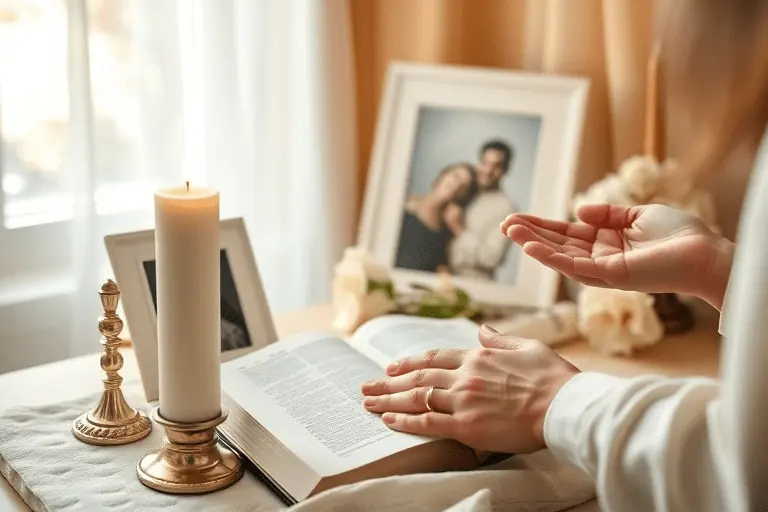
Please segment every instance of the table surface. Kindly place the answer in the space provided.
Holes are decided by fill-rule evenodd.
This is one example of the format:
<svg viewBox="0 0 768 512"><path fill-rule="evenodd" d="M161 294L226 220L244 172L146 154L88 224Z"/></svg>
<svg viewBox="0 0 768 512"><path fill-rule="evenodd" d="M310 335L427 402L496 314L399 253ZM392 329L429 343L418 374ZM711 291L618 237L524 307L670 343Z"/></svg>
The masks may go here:
<svg viewBox="0 0 768 512"><path fill-rule="evenodd" d="M699 375L716 377L719 373L720 337L717 332L718 318L716 312L705 306L696 307L697 321L694 330L682 335L668 337L655 346L630 358L604 356L596 353L581 339L556 347L558 353L584 371L596 371L625 376L653 373L674 377ZM99 363L99 353L79 357L0 375L0 412L8 408L20 405L32 406L73 399L96 392L101 388L102 372ZM281 338L304 331L330 328L332 311L330 306L322 305L304 310L276 316L274 320L276 329ZM0 477L0 510L30 510L6 480ZM138 366L131 350L123 349L125 364L120 373L126 379L138 377ZM57 383L52 386L44 381Z"/></svg>

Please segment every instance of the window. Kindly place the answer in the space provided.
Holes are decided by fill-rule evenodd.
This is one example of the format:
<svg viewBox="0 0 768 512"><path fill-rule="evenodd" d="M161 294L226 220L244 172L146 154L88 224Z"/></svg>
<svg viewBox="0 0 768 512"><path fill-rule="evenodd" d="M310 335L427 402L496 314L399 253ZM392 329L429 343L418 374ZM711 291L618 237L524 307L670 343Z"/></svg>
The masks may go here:
<svg viewBox="0 0 768 512"><path fill-rule="evenodd" d="M354 148L343 134L353 133L351 68L346 69L349 44L340 34L349 34L344 2L312 2L313 7L281 0L0 0L0 371L95 350L93 335L99 310L97 289L111 273L103 242L103 235L153 227L153 190L161 186L201 181L221 191L221 217L241 216L245 220L273 311L304 306L326 293L326 277L343 233L351 232L353 210L338 198L354 197Z"/></svg>
<svg viewBox="0 0 768 512"><path fill-rule="evenodd" d="M86 3L61 0L3 0L0 16L0 47L7 49L0 53L0 125L2 129L2 164L3 226L8 230L68 220L73 216L74 197L70 190L76 186L72 167L89 165L99 184L94 193L96 213L107 214L129 211L143 191L138 185L138 142L141 135L141 111L137 105L135 77L139 70L132 31L132 2L128 0L92 0ZM69 33L70 27L84 26L88 34L86 59L77 55L77 46L68 43L79 35ZM91 119L83 119L77 126L70 114L75 108L92 113ZM70 150L81 147L80 161ZM87 24L71 23L79 19ZM82 154L92 161L82 161ZM121 194L110 193L118 188Z"/></svg>
<svg viewBox="0 0 768 512"><path fill-rule="evenodd" d="M148 177L141 138L154 135L141 126L149 120L140 103L148 101L145 86L153 80L151 55L142 44L153 37L145 21L135 22L147 10L148 2L135 0L0 0L0 191L0 319L32 313L44 304L65 306L36 322L42 339L57 329L56 335L66 337L68 308L66 300L78 289L78 260L84 254L72 249L79 232L88 230L88 240L98 240L109 232L136 229L151 226L151 181ZM99 269L92 272L104 278L112 275L106 257L89 259ZM4 322L0 339L29 334L9 333L12 322Z"/></svg>
<svg viewBox="0 0 768 512"><path fill-rule="evenodd" d="M7 230L45 220L44 213L71 209L71 201L64 192L66 188L65 174L69 127L68 120L69 104L67 78L67 13L63 0L35 2L4 0L0 14L0 90L0 126L2 130L2 167L3 223Z"/></svg>
<svg viewBox="0 0 768 512"><path fill-rule="evenodd" d="M71 220L84 208L97 219L95 228L103 234L124 225L134 228L150 223L152 179L147 178L147 160L142 153L142 137L151 137L168 126L161 126L141 108L164 98L152 95L160 78L156 70L156 36L145 20L149 2L134 0L0 0L0 109L0 247L8 248L0 253L0 299L20 277L58 274L72 262L65 245L72 232ZM61 254L51 254L56 247ZM45 253L46 257L29 256Z"/></svg>

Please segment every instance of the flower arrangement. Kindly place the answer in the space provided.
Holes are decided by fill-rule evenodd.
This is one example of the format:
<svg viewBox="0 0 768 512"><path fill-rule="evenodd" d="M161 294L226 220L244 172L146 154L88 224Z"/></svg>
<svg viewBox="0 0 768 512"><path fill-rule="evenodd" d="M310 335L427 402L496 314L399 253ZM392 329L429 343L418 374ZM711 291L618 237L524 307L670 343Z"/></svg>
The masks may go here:
<svg viewBox="0 0 768 512"><path fill-rule="evenodd" d="M461 316L474 319L480 314L480 307L474 303L467 292L453 285L448 274L440 274L439 285L433 288L415 283L407 293L397 291L387 269L375 262L369 253L358 247L350 247L345 249L342 259L335 265L332 286L332 298L334 310L334 328L344 333L351 333L366 321L385 314L396 313L436 318L451 318Z"/></svg>
<svg viewBox="0 0 768 512"><path fill-rule="evenodd" d="M669 159L661 163L651 156L633 156L623 162L616 173L610 173L603 179L590 186L584 193L576 195L573 202L573 216L578 208L585 204L611 204L628 207L649 204L661 204L675 208L697 216L714 231L719 231L717 224L713 197L708 191L694 187L693 181L681 172L675 160Z"/></svg>
<svg viewBox="0 0 768 512"><path fill-rule="evenodd" d="M579 329L595 349L601 353L630 355L633 351L650 346L660 341L665 333L687 330L690 324L690 313L674 294L654 294L598 288L584 287L578 296ZM713 198L708 191L696 188L690 178L682 174L674 160L667 160L661 163L651 156L633 156L622 163L616 173L611 173L574 198L572 212L574 219L577 208L586 204L611 204L630 207L646 204L662 204L681 210L698 217L715 232L719 232Z"/></svg>
<svg viewBox="0 0 768 512"><path fill-rule="evenodd" d="M369 254L362 249L355 247L345 249L343 257L335 266L332 287L332 297L334 308L334 327L343 332L352 332L360 325L370 319L393 311L396 308L394 286L386 269L375 263Z"/></svg>

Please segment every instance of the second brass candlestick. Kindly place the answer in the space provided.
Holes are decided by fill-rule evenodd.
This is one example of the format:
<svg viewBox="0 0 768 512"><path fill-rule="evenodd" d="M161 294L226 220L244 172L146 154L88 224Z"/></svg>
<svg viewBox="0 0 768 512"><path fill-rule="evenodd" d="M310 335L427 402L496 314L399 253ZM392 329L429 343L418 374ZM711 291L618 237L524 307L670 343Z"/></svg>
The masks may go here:
<svg viewBox="0 0 768 512"><path fill-rule="evenodd" d="M123 367L123 358L118 349L122 342L119 336L124 324L116 312L120 293L116 283L109 279L101 288L100 293L104 314L99 321L99 330L102 335L102 344L104 348L100 361L102 369L106 372L106 377L103 381L104 389L99 403L90 411L76 418L72 426L73 435L82 442L95 445L118 445L130 443L146 437L151 431L152 425L148 417L143 412L135 410L127 404L121 389L122 377L117 373Z"/></svg>

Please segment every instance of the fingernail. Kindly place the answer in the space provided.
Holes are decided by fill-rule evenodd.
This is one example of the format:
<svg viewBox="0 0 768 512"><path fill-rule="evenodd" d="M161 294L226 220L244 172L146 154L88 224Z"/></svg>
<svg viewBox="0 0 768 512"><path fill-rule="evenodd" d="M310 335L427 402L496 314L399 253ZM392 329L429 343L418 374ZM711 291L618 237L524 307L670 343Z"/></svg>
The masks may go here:
<svg viewBox="0 0 768 512"><path fill-rule="evenodd" d="M481 330L484 331L489 334L499 334L499 332L495 329L492 327L486 324L484 324L481 326Z"/></svg>
<svg viewBox="0 0 768 512"><path fill-rule="evenodd" d="M378 402L378 397L365 397L363 401L363 405L366 407L371 407L375 406Z"/></svg>
<svg viewBox="0 0 768 512"><path fill-rule="evenodd" d="M370 382L365 382L361 385L361 389L363 392L368 391L369 391L374 388L375 382L369 381Z"/></svg>
<svg viewBox="0 0 768 512"><path fill-rule="evenodd" d="M386 371L388 374L392 374L396 373L401 363L397 362L392 362L394 363L391 363L387 366Z"/></svg>
<svg viewBox="0 0 768 512"><path fill-rule="evenodd" d="M383 422L387 424L391 424L395 423L396 417L396 415L392 413L383 413L382 418Z"/></svg>

